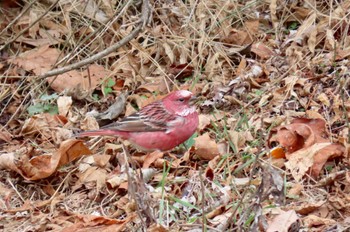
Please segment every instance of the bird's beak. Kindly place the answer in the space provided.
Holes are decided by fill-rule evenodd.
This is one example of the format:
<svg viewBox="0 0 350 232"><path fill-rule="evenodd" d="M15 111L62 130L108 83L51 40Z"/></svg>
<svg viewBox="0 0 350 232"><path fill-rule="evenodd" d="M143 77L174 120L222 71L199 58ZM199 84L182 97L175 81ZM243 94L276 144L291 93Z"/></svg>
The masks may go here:
<svg viewBox="0 0 350 232"><path fill-rule="evenodd" d="M189 101L190 106L191 105L195 105L198 99L197 97L193 96L192 96Z"/></svg>

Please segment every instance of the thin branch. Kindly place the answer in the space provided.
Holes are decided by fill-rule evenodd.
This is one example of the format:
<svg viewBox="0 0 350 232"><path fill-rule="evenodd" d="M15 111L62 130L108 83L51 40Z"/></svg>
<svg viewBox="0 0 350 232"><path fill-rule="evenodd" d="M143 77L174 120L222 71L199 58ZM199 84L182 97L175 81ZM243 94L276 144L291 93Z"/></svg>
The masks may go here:
<svg viewBox="0 0 350 232"><path fill-rule="evenodd" d="M140 20L137 27L128 35L112 46L88 58L76 63L59 68L50 71L38 77L39 79L43 79L48 77L62 74L69 71L73 70L92 63L110 54L126 44L138 35L144 27L149 21L151 13L150 4L149 5L149 0L144 0L143 2L141 15Z"/></svg>
<svg viewBox="0 0 350 232"><path fill-rule="evenodd" d="M0 36L5 32L20 18L31 8L33 4L37 2L38 1L34 0L28 4L15 19L14 19L0 32ZM28 30L30 28L29 26Z"/></svg>
<svg viewBox="0 0 350 232"><path fill-rule="evenodd" d="M0 51L1 51L5 48L10 44L14 42L21 36L37 23L47 14L56 6L59 1L60 0L56 0L44 13L33 22L27 27L24 29L19 33L12 39L5 44L1 47L0 46Z"/></svg>

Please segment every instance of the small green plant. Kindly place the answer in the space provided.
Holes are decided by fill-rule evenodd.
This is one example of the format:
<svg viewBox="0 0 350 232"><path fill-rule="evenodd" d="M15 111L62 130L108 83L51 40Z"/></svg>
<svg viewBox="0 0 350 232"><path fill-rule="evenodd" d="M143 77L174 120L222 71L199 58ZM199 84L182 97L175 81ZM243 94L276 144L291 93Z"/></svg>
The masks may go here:
<svg viewBox="0 0 350 232"><path fill-rule="evenodd" d="M295 30L299 27L299 23L297 22L293 22L288 26L288 30Z"/></svg>
<svg viewBox="0 0 350 232"><path fill-rule="evenodd" d="M168 167L166 164L166 162L164 162L163 165L163 169L162 178L158 185L161 189L161 196L162 196L160 201L159 208L159 222L161 225L163 218L163 214L165 210L165 194L166 196L165 186L167 177L170 171L171 163Z"/></svg>
<svg viewBox="0 0 350 232"><path fill-rule="evenodd" d="M113 92L113 91L112 87L116 84L115 80L112 78L108 78L105 82L103 86L102 91L104 96L108 95L108 94Z"/></svg>
<svg viewBox="0 0 350 232"><path fill-rule="evenodd" d="M97 94L92 94L92 97L94 101L98 101L99 99L99 95Z"/></svg>
<svg viewBox="0 0 350 232"><path fill-rule="evenodd" d="M37 114L39 113L43 113L58 114L58 108L56 102L55 102L58 97L59 96L55 93L51 95L46 94L42 95L39 100L35 104L28 107L27 110L30 116L31 115Z"/></svg>
<svg viewBox="0 0 350 232"><path fill-rule="evenodd" d="M188 140L184 142L184 145L186 149L187 150L194 145L195 141L194 138L198 137L198 134L196 133L194 133Z"/></svg>

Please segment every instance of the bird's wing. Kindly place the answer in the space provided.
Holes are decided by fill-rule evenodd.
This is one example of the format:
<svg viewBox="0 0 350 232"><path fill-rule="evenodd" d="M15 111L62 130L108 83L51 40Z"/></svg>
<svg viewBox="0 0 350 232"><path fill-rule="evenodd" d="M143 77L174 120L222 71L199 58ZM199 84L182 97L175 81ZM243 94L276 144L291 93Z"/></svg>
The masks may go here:
<svg viewBox="0 0 350 232"><path fill-rule="evenodd" d="M165 109L161 101L158 101L144 107L138 112L124 118L120 121L102 127L102 129L106 128L114 130L133 132L161 131L170 131L173 127L178 126L184 123L185 119L183 117L173 114L172 114Z"/></svg>

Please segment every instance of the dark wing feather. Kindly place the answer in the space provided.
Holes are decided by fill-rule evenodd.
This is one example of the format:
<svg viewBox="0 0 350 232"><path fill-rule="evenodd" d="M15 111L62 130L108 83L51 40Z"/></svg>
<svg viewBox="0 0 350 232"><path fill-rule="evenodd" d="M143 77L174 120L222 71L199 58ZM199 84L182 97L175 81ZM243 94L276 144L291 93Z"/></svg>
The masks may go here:
<svg viewBox="0 0 350 232"><path fill-rule="evenodd" d="M157 101L144 107L140 111L122 119L123 120L105 126L101 129L106 128L114 130L133 132L161 131L165 131L169 130L169 126L175 126L177 122L182 122L181 117L170 113L165 109L161 101Z"/></svg>

